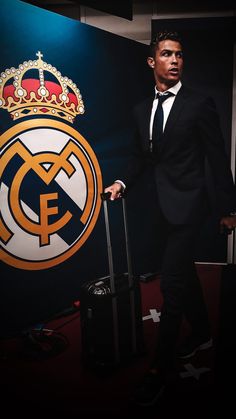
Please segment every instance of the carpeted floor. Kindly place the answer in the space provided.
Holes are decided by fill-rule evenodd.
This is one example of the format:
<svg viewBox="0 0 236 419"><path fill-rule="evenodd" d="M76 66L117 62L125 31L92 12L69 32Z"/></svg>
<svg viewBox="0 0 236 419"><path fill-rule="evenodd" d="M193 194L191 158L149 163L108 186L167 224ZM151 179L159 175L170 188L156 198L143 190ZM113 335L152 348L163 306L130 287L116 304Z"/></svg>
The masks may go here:
<svg viewBox="0 0 236 419"><path fill-rule="evenodd" d="M43 325L43 334L34 331L1 341L1 404L6 410L8 418L12 413L29 417L42 417L46 415L53 418L60 417L64 418L77 417L83 418L92 417L99 414L103 417L118 418L127 414L136 417L164 418L176 415L182 418L206 417L223 409L226 416L226 411L230 406L229 390L231 389L230 376L227 372L231 365L227 355L232 347L227 344L229 338L226 325L232 299L231 290L225 291L227 279L222 285L222 265L198 265L197 267L203 287L210 317L215 347L197 354L187 361L179 361L179 375L177 383L166 390L161 401L151 408L141 409L132 405L130 397L135 386L148 367L155 345L161 299L158 277L147 283L140 282L141 288L144 332L146 345L146 354L138 357L108 374L98 373L84 365L81 355L80 309L74 309ZM183 324L180 339L187 333L187 325ZM235 282L229 284L234 293ZM228 368L226 372L224 365Z"/></svg>

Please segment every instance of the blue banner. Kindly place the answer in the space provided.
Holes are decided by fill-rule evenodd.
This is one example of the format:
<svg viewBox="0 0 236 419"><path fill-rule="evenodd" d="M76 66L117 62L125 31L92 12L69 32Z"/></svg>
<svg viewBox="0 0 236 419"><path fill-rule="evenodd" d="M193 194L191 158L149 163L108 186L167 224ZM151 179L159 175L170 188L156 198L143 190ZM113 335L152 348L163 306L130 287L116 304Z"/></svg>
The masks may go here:
<svg viewBox="0 0 236 419"><path fill-rule="evenodd" d="M3 312L1 330L4 335L30 326L36 322L45 320L67 307L78 298L81 283L108 274L108 268L105 231L100 195L104 187L112 182L125 166L130 143L130 113L133 105L153 89L153 80L146 64L146 46L16 0L3 0L1 4L1 35L2 43L0 77L0 177L0 229L1 305ZM110 208L114 243L115 262L119 271L126 270L122 228L121 209L118 202ZM134 248L138 238L133 239L134 270L139 271L148 270L150 261L149 253L141 259L137 255L150 239L147 235L148 227L139 231L140 247ZM145 191L141 198L141 204L138 210L130 198L131 236L145 201Z"/></svg>

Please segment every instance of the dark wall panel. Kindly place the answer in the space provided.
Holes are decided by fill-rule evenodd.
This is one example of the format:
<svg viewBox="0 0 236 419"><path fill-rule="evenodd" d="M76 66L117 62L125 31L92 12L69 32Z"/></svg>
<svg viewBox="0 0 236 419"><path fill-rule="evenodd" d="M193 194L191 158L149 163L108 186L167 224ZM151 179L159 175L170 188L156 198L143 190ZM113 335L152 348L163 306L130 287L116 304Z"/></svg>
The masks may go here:
<svg viewBox="0 0 236 419"><path fill-rule="evenodd" d="M233 61L234 57L234 44L236 39L235 32L235 17L217 17L213 18L196 18L152 20L152 32L153 36L159 30L176 30L181 34L184 47L184 65L183 82L187 85L209 94L213 97L216 103L220 118L222 130L225 142L225 147L230 161L230 155L232 116ZM226 262L227 258L227 237L219 234L219 228L218 221L214 215L212 218L208 219L204 228L199 234L199 238L196 250L196 260L210 262ZM212 176L207 163L206 164L206 169L209 193L210 193L213 211L217 203L215 200Z"/></svg>

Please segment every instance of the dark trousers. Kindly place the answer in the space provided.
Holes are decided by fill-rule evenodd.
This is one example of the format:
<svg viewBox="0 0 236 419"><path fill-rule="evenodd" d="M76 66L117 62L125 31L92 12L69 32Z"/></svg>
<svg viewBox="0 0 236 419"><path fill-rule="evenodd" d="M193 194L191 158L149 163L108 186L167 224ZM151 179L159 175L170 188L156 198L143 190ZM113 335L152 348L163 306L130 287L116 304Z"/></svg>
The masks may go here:
<svg viewBox="0 0 236 419"><path fill-rule="evenodd" d="M196 270L193 258L196 235L202 223L200 221L192 224L180 225L173 225L168 222L160 211L159 223L161 223L159 231L162 236L161 253L162 251L161 277L161 281L160 285L163 298L163 304L161 312L161 319L159 325L155 364L164 370L174 367L176 345L179 334L182 321L184 316L192 328L192 332L198 336L208 337L210 333L208 315L200 282Z"/></svg>

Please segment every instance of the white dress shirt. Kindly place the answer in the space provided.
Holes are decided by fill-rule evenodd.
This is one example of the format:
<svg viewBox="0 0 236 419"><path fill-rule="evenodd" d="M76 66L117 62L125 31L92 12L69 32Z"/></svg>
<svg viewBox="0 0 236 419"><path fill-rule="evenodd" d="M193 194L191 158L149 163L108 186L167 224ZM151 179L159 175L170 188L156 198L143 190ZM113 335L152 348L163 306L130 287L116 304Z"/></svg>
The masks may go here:
<svg viewBox="0 0 236 419"><path fill-rule="evenodd" d="M167 92L171 92L173 95L169 97L164 101L162 105L163 111L163 132L165 127L167 119L169 115L170 111L175 99L176 95L181 87L182 85L181 81L179 81L176 85L168 89L167 91L163 92L159 92L158 91L155 85L155 97L156 97L157 92L161 95ZM150 120L149 135L150 142L152 139L152 132L154 117L157 108L158 102L158 97L154 99L153 103Z"/></svg>

